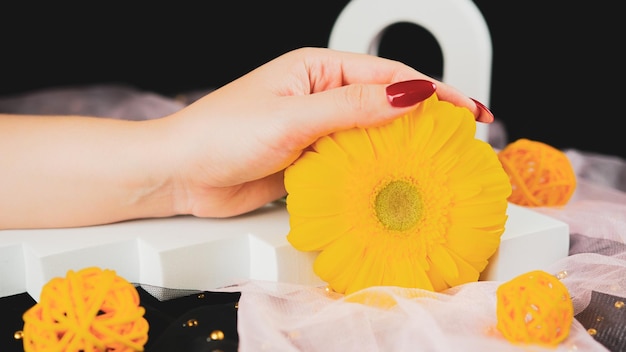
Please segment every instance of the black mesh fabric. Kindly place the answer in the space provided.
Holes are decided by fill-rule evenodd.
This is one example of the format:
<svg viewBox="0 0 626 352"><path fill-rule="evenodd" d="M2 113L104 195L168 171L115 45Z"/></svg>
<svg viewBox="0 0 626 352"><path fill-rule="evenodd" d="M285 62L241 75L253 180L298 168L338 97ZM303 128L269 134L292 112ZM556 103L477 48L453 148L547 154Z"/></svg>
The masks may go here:
<svg viewBox="0 0 626 352"><path fill-rule="evenodd" d="M178 290L149 286L137 286L141 304L146 310L144 317L149 323L149 339L143 349L148 352L157 352L166 351L170 352L231 351L237 351L239 340L237 330L237 303L241 294L237 292L221 292ZM15 336L23 329L24 322L22 316L29 308L37 303L27 292L0 298L0 311L2 315L0 322L0 344L2 352L24 352L23 341Z"/></svg>

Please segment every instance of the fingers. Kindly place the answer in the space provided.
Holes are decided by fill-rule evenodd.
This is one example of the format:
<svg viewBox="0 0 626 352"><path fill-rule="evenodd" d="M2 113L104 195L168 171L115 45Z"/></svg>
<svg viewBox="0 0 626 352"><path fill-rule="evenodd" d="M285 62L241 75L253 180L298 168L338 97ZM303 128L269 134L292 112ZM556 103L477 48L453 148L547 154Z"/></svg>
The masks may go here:
<svg viewBox="0 0 626 352"><path fill-rule="evenodd" d="M359 127L368 127L384 124L401 115L410 111L418 104L432 95L435 91L439 92L437 85L430 80L409 80L395 83L390 85L354 84L306 96L298 96L285 98L290 106L285 107L285 111L298 111L298 113L289 115L284 119L289 125L286 130L295 138L290 139L296 143L292 148L303 148L309 145L318 138L336 131ZM493 115L482 103L467 97L471 105L475 105L470 110L474 109L478 121L489 123L493 121Z"/></svg>
<svg viewBox="0 0 626 352"><path fill-rule="evenodd" d="M398 82L416 80L428 80L436 84L439 99L453 103L454 105L466 107L471 110L478 122L491 123L494 119L493 114L485 105L463 94L455 88L421 73L411 67L400 62L371 55L338 51L325 48L304 48L293 51L282 58L278 64L283 67L290 65L281 60L296 62L298 68L304 68L305 72L304 78L308 80L308 91L300 93L305 94L317 93L347 85L356 84L387 84Z"/></svg>
<svg viewBox="0 0 626 352"><path fill-rule="evenodd" d="M386 90L387 99L391 106L396 107L410 107L430 97L435 91L437 87L433 82L426 80L409 80L407 81L403 81L392 84L386 87L385 92Z"/></svg>
<svg viewBox="0 0 626 352"><path fill-rule="evenodd" d="M474 112L477 121L485 123L492 123L494 120L494 116L492 112L482 103L472 98L470 99L475 103L477 112Z"/></svg>
<svg viewBox="0 0 626 352"><path fill-rule="evenodd" d="M475 117L475 121L483 123L492 123L494 120L494 115L484 104L477 100L466 96L453 87L440 82L435 81L437 85L437 95L440 100L450 102L456 106L465 107L469 109Z"/></svg>
<svg viewBox="0 0 626 352"><path fill-rule="evenodd" d="M435 80L398 61L387 59L372 55L357 53L338 51L325 48L304 48L293 51L287 55L289 59L305 65L299 66L306 71L310 84L310 94L346 85L357 84L388 84L407 80L422 79Z"/></svg>
<svg viewBox="0 0 626 352"><path fill-rule="evenodd" d="M209 213L195 214L199 216L228 217L243 214L258 208L268 203L287 195L284 184L284 172L281 171L262 178L253 180L244 184L234 193L230 193L227 198L222 200L219 204L215 204L215 208L211 209Z"/></svg>
<svg viewBox="0 0 626 352"><path fill-rule="evenodd" d="M413 109L415 105L431 96L437 88L433 82L426 80L411 80L396 83L391 85L377 84L353 84L305 96L285 97L282 101L285 105L280 110L290 112L299 111L295 114L285 115L283 121L288 125L286 129L296 144L293 148L302 148L309 145L318 138L336 131L359 127L369 127L383 124Z"/></svg>

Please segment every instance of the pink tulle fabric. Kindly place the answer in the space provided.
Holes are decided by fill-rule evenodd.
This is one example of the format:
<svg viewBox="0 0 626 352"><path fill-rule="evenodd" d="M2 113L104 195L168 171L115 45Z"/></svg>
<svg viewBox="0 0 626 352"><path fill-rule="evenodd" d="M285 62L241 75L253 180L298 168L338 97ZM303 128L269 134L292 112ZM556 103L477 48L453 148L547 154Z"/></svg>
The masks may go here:
<svg viewBox="0 0 626 352"><path fill-rule="evenodd" d="M326 292L323 288L271 282L246 281L227 289L243 292L239 303L238 324L241 351L442 351L609 351L606 347L594 339L580 322L574 320L569 336L555 348L512 344L503 337L496 328L496 289L501 282L481 281L456 287L441 293L393 287L374 287L366 290L383 303L366 305L350 302L351 297ZM608 157L589 155L574 150L566 152L577 172L578 184L576 192L566 206L538 208L534 210L568 223L572 234L578 234L593 239L605 239L626 245L626 180L602 178L625 171L626 166L622 160ZM575 316L588 306L592 291L624 297L626 292L626 251L614 251L598 248L585 248L553 264L547 271L555 274L564 272L568 275L561 280L567 287L573 299ZM396 301L395 305L385 304L391 300Z"/></svg>

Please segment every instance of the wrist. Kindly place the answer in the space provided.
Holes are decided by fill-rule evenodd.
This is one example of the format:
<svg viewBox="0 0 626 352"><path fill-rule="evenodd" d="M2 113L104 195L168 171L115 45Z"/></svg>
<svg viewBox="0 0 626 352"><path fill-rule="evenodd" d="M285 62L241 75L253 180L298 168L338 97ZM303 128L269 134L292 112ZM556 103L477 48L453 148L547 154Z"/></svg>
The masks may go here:
<svg viewBox="0 0 626 352"><path fill-rule="evenodd" d="M132 175L125 186L128 190L128 196L127 201L136 218L144 218L165 217L183 214L185 213L180 206L183 193L177 185L180 184L177 170L180 159L175 156L176 148L175 137L169 127L168 122L164 119L141 122L146 125L140 126L139 137L140 142L135 149L137 153Z"/></svg>

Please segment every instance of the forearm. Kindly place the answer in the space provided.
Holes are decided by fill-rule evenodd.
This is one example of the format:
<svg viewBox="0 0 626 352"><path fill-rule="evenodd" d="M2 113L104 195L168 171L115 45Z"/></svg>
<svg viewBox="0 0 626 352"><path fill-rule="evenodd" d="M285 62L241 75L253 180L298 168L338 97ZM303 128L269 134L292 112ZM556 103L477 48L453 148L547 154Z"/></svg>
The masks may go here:
<svg viewBox="0 0 626 352"><path fill-rule="evenodd" d="M168 159L167 138L158 121L126 121L110 119L81 117L25 116L0 116L0 229L14 228L70 227L109 223L136 218L174 215L173 204L173 182L166 172Z"/></svg>

